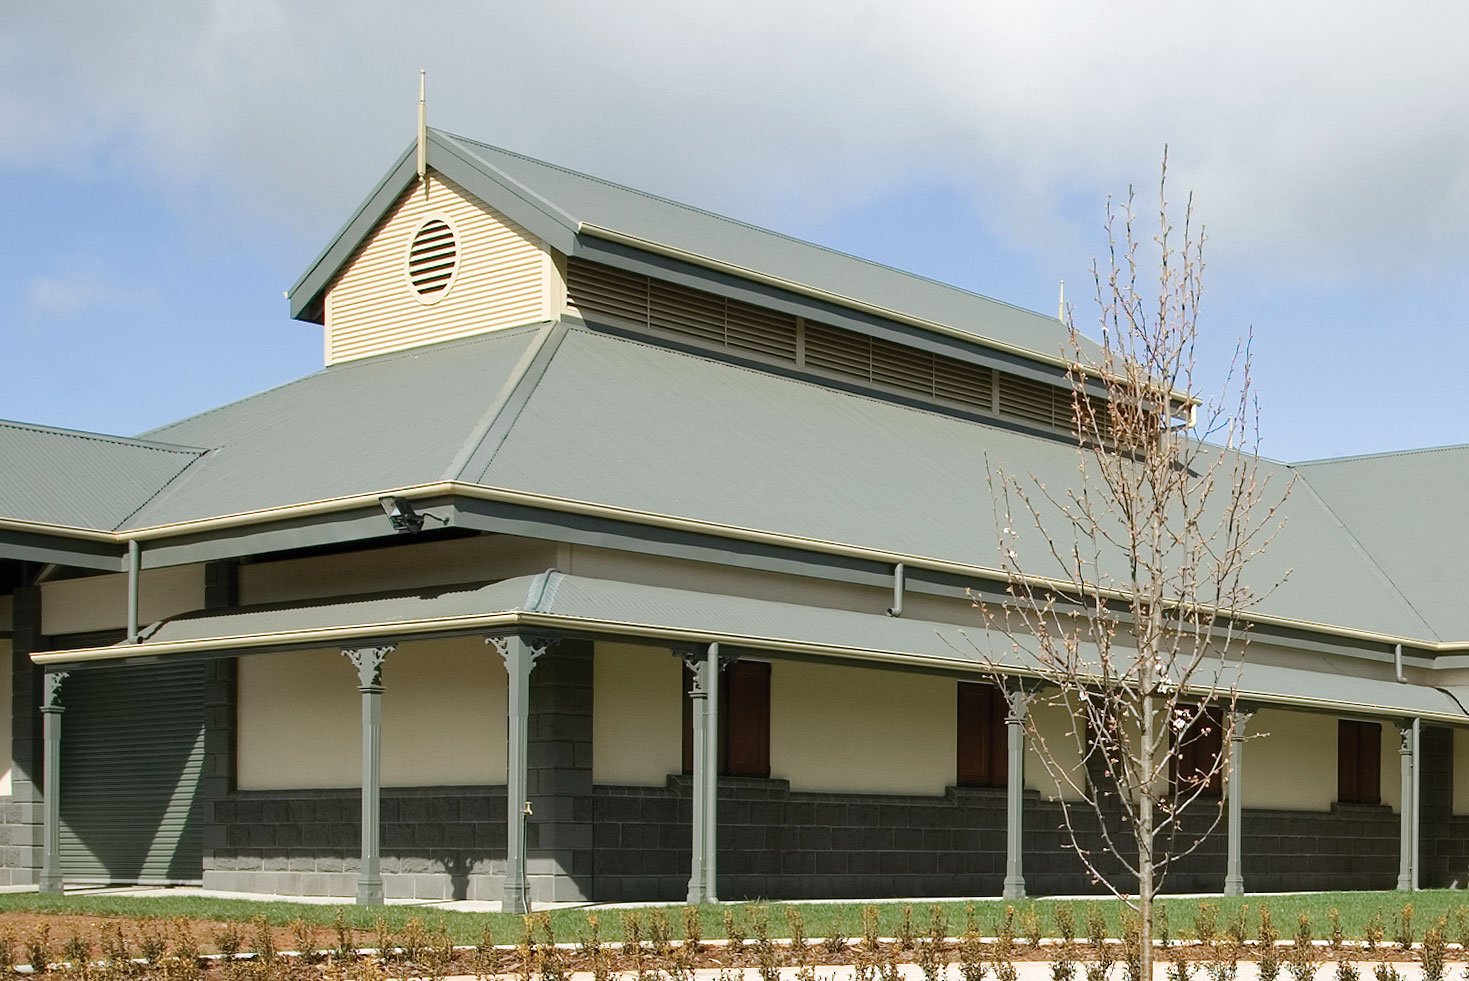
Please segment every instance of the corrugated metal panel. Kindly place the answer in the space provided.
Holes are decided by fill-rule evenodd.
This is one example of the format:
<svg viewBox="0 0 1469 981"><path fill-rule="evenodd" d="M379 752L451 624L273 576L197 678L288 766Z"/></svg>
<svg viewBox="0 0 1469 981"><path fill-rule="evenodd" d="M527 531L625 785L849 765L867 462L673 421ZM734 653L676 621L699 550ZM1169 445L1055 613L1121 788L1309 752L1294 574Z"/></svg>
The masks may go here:
<svg viewBox="0 0 1469 981"><path fill-rule="evenodd" d="M205 451L196 449L157 445L135 440L4 422L0 422L0 517L104 530L113 529Z"/></svg>
<svg viewBox="0 0 1469 981"><path fill-rule="evenodd" d="M462 151L482 161L574 219L858 301L902 313L1053 358L1071 350L1066 328L1057 319L715 214L457 136L438 134ZM1098 354L1095 344L1084 339L1085 354ZM488 179L484 194L494 194Z"/></svg>
<svg viewBox="0 0 1469 981"><path fill-rule="evenodd" d="M326 299L327 364L470 335L506 326L550 319L552 307L545 286L550 257L542 245L508 219L451 182L431 173L427 197L419 185L407 191L329 288ZM442 247L445 234L452 234L453 255L439 249L434 267L442 277L452 270L444 263L452 259L455 264L446 289L420 294L409 278L410 244L430 221L443 226L436 243Z"/></svg>
<svg viewBox="0 0 1469 981"><path fill-rule="evenodd" d="M200 792L204 760L204 667L196 662L161 666L134 666L73 673L64 686L61 807L61 864L68 881L127 883L198 882L202 877L202 802Z"/></svg>
<svg viewBox="0 0 1469 981"><path fill-rule="evenodd" d="M424 483L447 478L448 468L488 411L536 332L534 328L513 330L336 365L295 382L155 431L157 437L223 448L211 454L128 522L130 527L193 519Z"/></svg>

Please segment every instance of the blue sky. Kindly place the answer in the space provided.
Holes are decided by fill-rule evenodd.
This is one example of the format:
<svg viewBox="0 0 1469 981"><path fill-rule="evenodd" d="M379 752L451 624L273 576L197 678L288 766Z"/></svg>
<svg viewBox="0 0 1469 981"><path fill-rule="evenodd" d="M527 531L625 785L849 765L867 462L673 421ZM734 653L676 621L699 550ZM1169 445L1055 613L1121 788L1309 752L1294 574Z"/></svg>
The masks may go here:
<svg viewBox="0 0 1469 981"><path fill-rule="evenodd" d="M1460 294L1469 243L1469 82L1459 66L1469 15L1459 4L1354 4L1349 18L1327 3L1079 4L644 3L635 5L407 5L380 0L52 4L19 0L0 13L0 172L7 188L0 232L0 417L129 435L314 371L321 363L319 327L289 321L282 295L413 135L418 67L429 69L431 123L1047 312L1064 277L1080 326L1088 329L1090 258L1104 248L1103 203L1133 182L1151 194L1165 142L1176 196L1191 188L1210 234L1200 373L1212 387L1240 334L1252 328L1265 454L1289 460L1469 441L1460 353L1469 327Z"/></svg>

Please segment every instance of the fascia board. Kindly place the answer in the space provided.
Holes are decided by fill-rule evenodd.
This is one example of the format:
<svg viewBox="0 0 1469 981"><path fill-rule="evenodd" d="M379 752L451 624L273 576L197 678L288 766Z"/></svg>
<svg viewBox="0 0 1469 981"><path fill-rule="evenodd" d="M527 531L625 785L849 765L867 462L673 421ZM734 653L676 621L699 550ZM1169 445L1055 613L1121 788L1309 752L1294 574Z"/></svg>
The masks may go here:
<svg viewBox="0 0 1469 981"><path fill-rule="evenodd" d="M43 533L36 530L0 525L0 558L89 569L108 572L122 571L125 567L123 546L109 535L106 539L70 534ZM80 528L67 531L85 531Z"/></svg>
<svg viewBox="0 0 1469 981"><path fill-rule="evenodd" d="M325 288L371 230L416 178L416 145L410 145L298 280L287 292L290 317L300 320L307 319L308 312L316 306Z"/></svg>
<svg viewBox="0 0 1469 981"><path fill-rule="evenodd" d="M428 140L428 166L458 184L520 225L554 249L568 255L574 252L581 222L548 199L514 179L467 147L437 131L430 130Z"/></svg>

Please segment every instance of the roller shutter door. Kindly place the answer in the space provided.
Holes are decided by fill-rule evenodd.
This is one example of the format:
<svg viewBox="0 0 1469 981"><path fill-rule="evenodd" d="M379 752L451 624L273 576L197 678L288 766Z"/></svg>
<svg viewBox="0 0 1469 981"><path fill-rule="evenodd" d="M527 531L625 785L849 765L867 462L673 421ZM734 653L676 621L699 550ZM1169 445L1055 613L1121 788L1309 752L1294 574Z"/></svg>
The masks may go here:
<svg viewBox="0 0 1469 981"><path fill-rule="evenodd" d="M202 808L200 790L204 758L204 670L201 664L144 666L73 671L64 685L61 775L61 865L67 881L123 883L198 883L202 878Z"/></svg>

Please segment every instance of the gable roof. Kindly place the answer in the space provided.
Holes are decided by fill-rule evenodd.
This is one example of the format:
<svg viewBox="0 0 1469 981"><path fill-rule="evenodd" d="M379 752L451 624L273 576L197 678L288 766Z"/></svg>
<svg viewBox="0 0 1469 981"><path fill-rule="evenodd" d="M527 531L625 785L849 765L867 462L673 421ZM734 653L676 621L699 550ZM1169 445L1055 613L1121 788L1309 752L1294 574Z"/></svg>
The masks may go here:
<svg viewBox="0 0 1469 981"><path fill-rule="evenodd" d="M0 515L16 520L103 531L115 529L145 504L159 489L194 463L205 452L201 448L0 421Z"/></svg>
<svg viewBox="0 0 1469 981"><path fill-rule="evenodd" d="M565 255L581 254L588 236L667 256L898 321L932 328L1052 363L1065 363L1070 344L1066 327L1055 318L674 201L458 136L430 129L428 165L522 225ZM327 286L369 233L416 178L412 146L289 292L293 317L314 317Z"/></svg>

